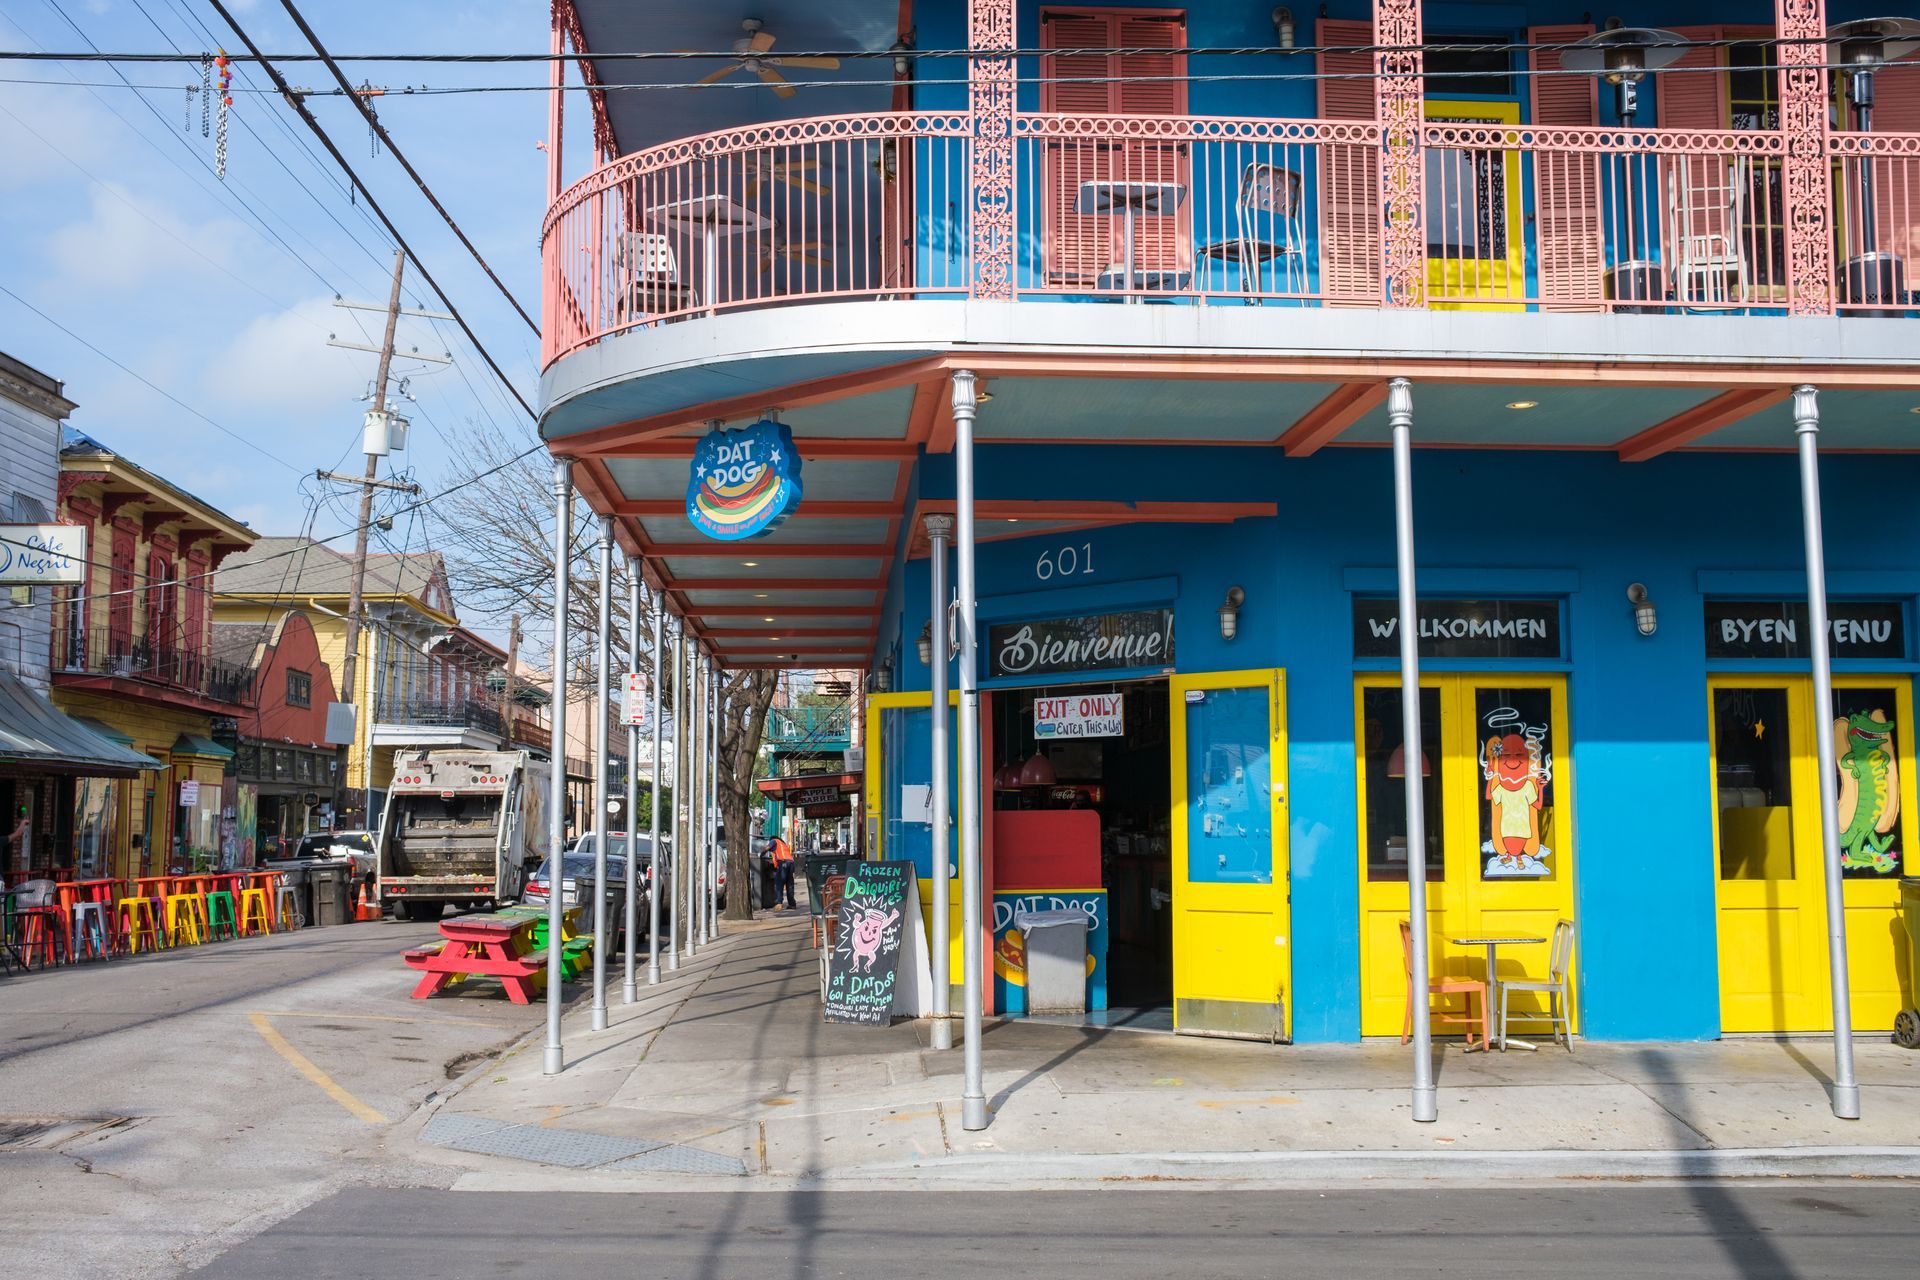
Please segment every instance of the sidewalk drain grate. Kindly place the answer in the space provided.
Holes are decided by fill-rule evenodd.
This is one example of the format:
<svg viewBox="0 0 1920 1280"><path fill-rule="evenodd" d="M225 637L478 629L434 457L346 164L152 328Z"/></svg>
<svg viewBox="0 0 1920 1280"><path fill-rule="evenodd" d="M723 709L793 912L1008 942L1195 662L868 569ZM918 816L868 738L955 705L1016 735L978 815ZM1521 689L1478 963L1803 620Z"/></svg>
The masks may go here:
<svg viewBox="0 0 1920 1280"><path fill-rule="evenodd" d="M442 1111L431 1118L422 1133L422 1139L431 1144L464 1151L579 1169L604 1168L621 1171L745 1176L747 1168L741 1159L659 1141L635 1139L527 1124L520 1124Z"/></svg>
<svg viewBox="0 0 1920 1280"><path fill-rule="evenodd" d="M115 1116L76 1117L36 1115L20 1116L0 1116L0 1151L17 1150L52 1150L65 1143L94 1132L126 1123L127 1117Z"/></svg>

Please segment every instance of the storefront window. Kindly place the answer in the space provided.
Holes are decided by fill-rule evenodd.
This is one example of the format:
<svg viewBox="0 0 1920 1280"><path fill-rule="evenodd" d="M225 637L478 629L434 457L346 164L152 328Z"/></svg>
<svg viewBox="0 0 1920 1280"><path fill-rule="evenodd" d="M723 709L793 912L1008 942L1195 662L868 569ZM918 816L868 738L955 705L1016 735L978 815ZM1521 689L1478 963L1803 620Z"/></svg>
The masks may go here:
<svg viewBox="0 0 1920 1280"><path fill-rule="evenodd" d="M180 867L203 871L215 869L220 865L222 793L219 782L199 782L190 795L191 803L178 805L181 825L178 834L180 852L175 861Z"/></svg>
<svg viewBox="0 0 1920 1280"><path fill-rule="evenodd" d="M1874 879L1899 876L1905 858L1901 835L1899 756L1894 719L1898 702L1893 688L1835 688L1833 733L1839 787L1837 815L1843 878Z"/></svg>
<svg viewBox="0 0 1920 1280"><path fill-rule="evenodd" d="M1789 690L1777 687L1717 688L1713 693L1720 847L1720 875L1724 880L1789 880L1794 878Z"/></svg>
<svg viewBox="0 0 1920 1280"><path fill-rule="evenodd" d="M73 836L74 866L78 877L89 878L108 873L114 835L113 828L117 797L117 783L107 779L82 777L75 780L75 794Z"/></svg>
<svg viewBox="0 0 1920 1280"><path fill-rule="evenodd" d="M1407 826L1404 781L1408 754L1402 751L1402 700L1400 688L1370 687L1362 690L1362 747L1365 763L1367 866L1369 881L1405 882L1408 875ZM1427 874L1435 880L1443 876L1444 818L1437 768L1442 757L1439 688L1421 689L1421 747L1418 764L1427 783L1423 790Z"/></svg>
<svg viewBox="0 0 1920 1280"><path fill-rule="evenodd" d="M1479 744L1480 830L1483 881L1516 878L1551 880L1557 877L1553 741L1552 698L1549 688L1475 688L1475 713Z"/></svg>

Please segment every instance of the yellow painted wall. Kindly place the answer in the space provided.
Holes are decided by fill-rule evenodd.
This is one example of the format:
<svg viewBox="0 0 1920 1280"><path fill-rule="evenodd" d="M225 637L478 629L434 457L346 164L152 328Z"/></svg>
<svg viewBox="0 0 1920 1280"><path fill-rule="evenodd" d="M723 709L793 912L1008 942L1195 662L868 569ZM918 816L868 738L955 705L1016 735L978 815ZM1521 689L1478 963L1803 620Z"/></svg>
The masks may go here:
<svg viewBox="0 0 1920 1280"><path fill-rule="evenodd" d="M212 732L210 715L164 707L113 695L56 687L52 692L53 705L67 714L91 717L133 738L132 747L170 767L146 772L121 783L108 875L163 874L171 853L170 841L176 820L174 782L192 779L217 790L223 781L224 761L194 757L174 758L171 748L182 733L206 737ZM149 811L164 846L147 852L143 864L135 860L131 846L134 834L142 836L143 845L152 846L146 822Z"/></svg>

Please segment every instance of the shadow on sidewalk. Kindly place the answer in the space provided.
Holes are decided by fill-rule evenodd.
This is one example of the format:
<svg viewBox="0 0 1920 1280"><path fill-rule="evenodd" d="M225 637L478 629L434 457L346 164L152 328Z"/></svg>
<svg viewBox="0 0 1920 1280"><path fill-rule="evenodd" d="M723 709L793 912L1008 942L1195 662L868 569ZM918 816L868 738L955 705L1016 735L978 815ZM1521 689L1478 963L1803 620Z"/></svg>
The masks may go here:
<svg viewBox="0 0 1920 1280"><path fill-rule="evenodd" d="M1709 1177L1686 1182L1684 1190L1704 1223L1708 1225L1729 1263L1743 1276L1773 1280L1790 1280L1801 1275L1770 1239L1765 1228L1743 1208L1726 1183ZM1712 1143L1690 1118L1691 1106L1686 1087L1675 1077L1677 1073L1666 1051L1646 1048L1641 1056L1651 1070L1642 1086L1672 1119L1677 1147ZM1804 1055L1795 1055L1805 1065Z"/></svg>

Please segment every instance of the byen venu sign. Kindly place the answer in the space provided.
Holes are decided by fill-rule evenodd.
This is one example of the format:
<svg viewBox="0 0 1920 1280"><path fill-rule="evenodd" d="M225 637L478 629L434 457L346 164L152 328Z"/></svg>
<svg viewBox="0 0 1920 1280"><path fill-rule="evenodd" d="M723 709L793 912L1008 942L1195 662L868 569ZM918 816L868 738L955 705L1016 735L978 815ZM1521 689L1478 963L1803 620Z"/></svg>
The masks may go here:
<svg viewBox="0 0 1920 1280"><path fill-rule="evenodd" d="M1806 602L1777 600L1753 601L1709 600L1705 604L1706 655L1711 659L1802 659L1810 656L1811 626ZM1835 659L1905 660L1908 654L1904 604L1896 600L1834 600L1829 603L1830 652Z"/></svg>
<svg viewBox="0 0 1920 1280"><path fill-rule="evenodd" d="M1064 672L1173 666L1174 656L1173 610L1166 608L994 625L989 628L990 675L1015 676Z"/></svg>
<svg viewBox="0 0 1920 1280"><path fill-rule="evenodd" d="M765 419L741 431L714 430L699 442L693 458L686 503L687 519L704 535L720 541L739 541L769 532L802 501L801 462L788 427L771 419Z"/></svg>

